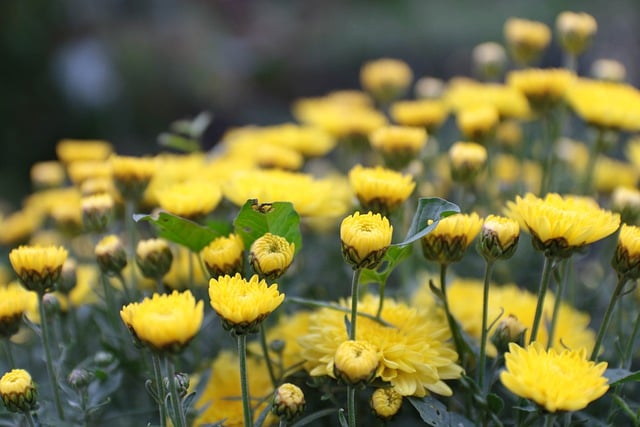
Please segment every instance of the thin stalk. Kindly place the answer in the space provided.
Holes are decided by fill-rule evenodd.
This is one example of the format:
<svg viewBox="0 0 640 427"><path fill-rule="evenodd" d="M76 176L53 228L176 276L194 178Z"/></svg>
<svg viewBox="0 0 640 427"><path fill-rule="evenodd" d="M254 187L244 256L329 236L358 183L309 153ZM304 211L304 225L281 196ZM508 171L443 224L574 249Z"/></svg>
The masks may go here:
<svg viewBox="0 0 640 427"><path fill-rule="evenodd" d="M544 427L553 427L555 420L555 414L553 414L549 413L544 416Z"/></svg>
<svg viewBox="0 0 640 427"><path fill-rule="evenodd" d="M551 322L548 333L547 350L553 346L555 331L559 315L561 305L563 298L564 291L566 287L567 278L568 274L567 273L569 262L569 257L568 259L563 260L561 278L558 282L558 289L556 293L556 298L554 304L553 312Z"/></svg>
<svg viewBox="0 0 640 427"><path fill-rule="evenodd" d="M537 299L537 304L529 343L536 341L539 326L542 315L546 294L550 280L553 267L554 260L552 257L546 256L544 264Z"/></svg>
<svg viewBox="0 0 640 427"><path fill-rule="evenodd" d="M128 199L125 203L125 218L124 218L129 236L130 260L129 259L131 285L134 289L138 289L135 271L135 259L137 242L137 238L135 222L133 218L134 212L134 200Z"/></svg>
<svg viewBox="0 0 640 427"><path fill-rule="evenodd" d="M477 373L478 385L482 393L486 392L484 383L485 379L486 351L486 347L488 335L488 307L489 295L490 281L494 264L495 263L491 260L486 259L483 292L482 328L481 333L480 352L478 364L478 369Z"/></svg>
<svg viewBox="0 0 640 427"><path fill-rule="evenodd" d="M120 282L127 301L127 302L131 302L134 299L131 291L130 291L128 286L121 272L118 272L116 276ZM132 270L134 269L134 265L131 265Z"/></svg>
<svg viewBox="0 0 640 427"><path fill-rule="evenodd" d="M358 297L358 290L359 278L362 270L358 268L354 270L352 278L352 285L351 289L352 295L351 318L350 321L351 321L349 333L349 340L356 340L356 325L357 319Z"/></svg>
<svg viewBox="0 0 640 427"><path fill-rule="evenodd" d="M376 319L380 319L381 317L382 312L384 304L384 297L386 285L386 281L384 281L380 283L379 290L379 301L378 308L376 314Z"/></svg>
<svg viewBox="0 0 640 427"><path fill-rule="evenodd" d="M239 358L242 399L243 406L244 424L245 427L252 427L253 423L250 401L246 361L246 335L237 335L237 341Z"/></svg>
<svg viewBox="0 0 640 427"><path fill-rule="evenodd" d="M597 136L592 150L590 150L589 156L584 179L583 183L582 194L590 194L592 190L595 167L597 160L597 158L601 151L603 151L605 144L605 131L600 128L597 132Z"/></svg>
<svg viewBox="0 0 640 427"><path fill-rule="evenodd" d="M15 362L15 360L13 356L13 352L11 348L11 344L9 340L10 339L2 339L9 366L10 369L14 369L16 367Z"/></svg>
<svg viewBox="0 0 640 427"><path fill-rule="evenodd" d="M617 283L611 298L608 306L605 312L602 322L598 331L596 341L590 359L596 361L602 342L615 307L615 305L621 294L625 284L626 284L627 280L626 276L619 275Z"/></svg>
<svg viewBox="0 0 640 427"><path fill-rule="evenodd" d="M640 329L640 314L639 312L634 323L633 329L626 346L622 363L623 363L622 367L630 370L632 359L632 353L634 345L635 340L639 329Z"/></svg>
<svg viewBox="0 0 640 427"><path fill-rule="evenodd" d="M468 348L463 339L457 323L455 319L451 313L446 292L446 280L447 264L440 264L440 290L443 304L448 322L454 342L456 350L464 365L466 358L465 352Z"/></svg>
<svg viewBox="0 0 640 427"><path fill-rule="evenodd" d="M357 424L357 420L355 398L355 394L356 390L353 385L347 385L347 411L348 423L349 427L355 427Z"/></svg>
<svg viewBox="0 0 640 427"><path fill-rule="evenodd" d="M170 389L169 391L175 419L173 420L175 427L187 427L186 417L181 402L177 388L175 374L175 365L169 356L165 356L166 370Z"/></svg>
<svg viewBox="0 0 640 427"><path fill-rule="evenodd" d="M164 388L160 361L159 357L156 353L152 353L152 362L154 374L154 380L156 388L157 401L158 405L160 424L161 427L166 427L166 416L165 393Z"/></svg>
<svg viewBox="0 0 640 427"><path fill-rule="evenodd" d="M64 420L64 412L60 395L60 391L57 382L57 378L53 363L50 346L49 331L46 314L46 311L43 302L44 293L38 293L38 303L40 315L42 340L45 352L46 362L49 379L53 390L55 403L60 420Z"/></svg>
<svg viewBox="0 0 640 427"><path fill-rule="evenodd" d="M267 342L266 337L266 332L264 326L264 322L260 322L260 342L265 361L267 366L269 375L274 389L277 388L277 380L274 371L272 362L269 355Z"/></svg>
<svg viewBox="0 0 640 427"><path fill-rule="evenodd" d="M543 139L543 143L547 151L547 156L543 168L543 174L540 194L543 196L549 191L552 186L553 180L553 175L557 159L556 158L555 146L558 135L558 127L554 120L555 116L552 112L546 112L542 118Z"/></svg>
<svg viewBox="0 0 640 427"><path fill-rule="evenodd" d="M36 423L31 412L32 411L28 411L26 412L25 413L25 417L29 426L30 427L36 427Z"/></svg>

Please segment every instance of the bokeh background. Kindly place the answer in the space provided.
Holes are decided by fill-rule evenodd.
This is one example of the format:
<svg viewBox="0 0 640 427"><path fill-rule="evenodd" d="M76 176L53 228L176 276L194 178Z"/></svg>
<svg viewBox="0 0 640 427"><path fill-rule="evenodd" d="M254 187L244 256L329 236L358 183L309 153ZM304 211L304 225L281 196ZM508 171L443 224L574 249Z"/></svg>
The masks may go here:
<svg viewBox="0 0 640 427"><path fill-rule="evenodd" d="M336 89L358 88L358 70L364 61L386 56L402 59L410 64L416 76L433 76L445 79L458 75L473 75L469 56L474 46L484 41L502 41L503 21L512 16L538 20L553 26L557 13L566 10L590 12L600 26L592 48L580 59L579 72L587 75L591 63L598 58L616 59L626 65L629 81L638 86L640 64L640 0L595 1L465 0L436 1L420 0L328 0L320 1L180 0L1 0L0 9L0 196L5 210L17 205L29 189L29 168L34 162L55 158L55 143L62 138L105 139L113 143L119 154L141 154L158 152L157 137L175 119L194 116L204 110L212 112L215 119L205 135L205 146L212 146L228 126L251 124L274 124L292 120L289 106L295 98L320 95ZM560 51L555 43L542 59L542 67L561 65Z"/></svg>

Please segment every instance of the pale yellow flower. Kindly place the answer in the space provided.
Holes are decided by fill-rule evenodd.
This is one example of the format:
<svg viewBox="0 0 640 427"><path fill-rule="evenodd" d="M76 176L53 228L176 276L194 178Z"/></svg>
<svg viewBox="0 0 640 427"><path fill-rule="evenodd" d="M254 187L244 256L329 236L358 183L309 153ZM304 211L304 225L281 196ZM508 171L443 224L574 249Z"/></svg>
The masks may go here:
<svg viewBox="0 0 640 427"><path fill-rule="evenodd" d="M365 63L361 68L360 73L360 81L363 88L379 101L384 103L396 99L406 93L413 79L413 73L408 64L401 60L388 58L382 58Z"/></svg>
<svg viewBox="0 0 640 427"><path fill-rule="evenodd" d="M400 410L403 400L403 396L392 387L382 387L376 389L371 396L370 403L371 408L377 417L383 420L389 420Z"/></svg>
<svg viewBox="0 0 640 427"><path fill-rule="evenodd" d="M640 275L640 227L622 224L615 253L612 262L614 268L620 276L630 280L636 280Z"/></svg>
<svg viewBox="0 0 640 427"><path fill-rule="evenodd" d="M547 25L541 22L534 21L518 18L510 18L505 22L504 29L504 36L510 52L513 58L517 63L526 65L536 60L551 41L551 30Z"/></svg>
<svg viewBox="0 0 640 427"><path fill-rule="evenodd" d="M380 362L379 357L379 351L376 346L369 342L360 340L345 340L337 348L334 357L333 367L335 376L341 380L348 384L365 384L371 380L375 375Z"/></svg>
<svg viewBox="0 0 640 427"><path fill-rule="evenodd" d="M217 206L222 198L222 193L218 184L198 179L193 179L187 181L173 184L163 188L157 189L155 195L161 208L171 213L188 219L197 220L203 218L214 210Z"/></svg>
<svg viewBox="0 0 640 427"><path fill-rule="evenodd" d="M455 214L441 219L433 230L421 239L422 247L424 256L429 260L436 261L442 264L447 264L461 260L466 250L481 229L483 221L477 213L474 212L470 214Z"/></svg>
<svg viewBox="0 0 640 427"><path fill-rule="evenodd" d="M0 286L0 337L7 338L17 333L21 323L23 315L28 307L28 291L15 282L5 286Z"/></svg>
<svg viewBox="0 0 640 427"><path fill-rule="evenodd" d="M272 406L272 413L273 413L286 421L292 421L304 412L306 405L304 393L299 387L291 383L284 383L278 387L274 395Z"/></svg>
<svg viewBox="0 0 640 427"><path fill-rule="evenodd" d="M108 158L113 149L111 144L105 141L97 140L85 140L63 139L56 146L56 153L60 161L66 164L78 161L102 161Z"/></svg>
<svg viewBox="0 0 640 427"><path fill-rule="evenodd" d="M391 116L395 122L403 126L424 127L428 133L434 133L445 121L449 114L449 109L443 101L432 99L423 99L421 100L412 100L398 101L393 103L390 108L390 112Z"/></svg>
<svg viewBox="0 0 640 427"><path fill-rule="evenodd" d="M556 30L561 45L565 51L573 55L578 55L584 52L588 47L597 30L597 22L593 16L584 12L579 13L568 11L559 13L556 19Z"/></svg>
<svg viewBox="0 0 640 427"><path fill-rule="evenodd" d="M379 166L368 168L358 164L349 171L349 181L364 211L372 211L387 215L403 203L411 194L415 187L415 182L412 176Z"/></svg>
<svg viewBox="0 0 640 427"><path fill-rule="evenodd" d="M490 135L494 130L499 121L499 112L495 106L490 104L478 104L459 110L457 114L457 126L465 137L472 140L479 141Z"/></svg>
<svg viewBox="0 0 640 427"><path fill-rule="evenodd" d="M576 79L575 73L566 69L545 69L529 68L531 69L517 70L509 72L506 79L508 85L522 92L527 98L531 106L539 110L553 107L563 100L564 96Z"/></svg>

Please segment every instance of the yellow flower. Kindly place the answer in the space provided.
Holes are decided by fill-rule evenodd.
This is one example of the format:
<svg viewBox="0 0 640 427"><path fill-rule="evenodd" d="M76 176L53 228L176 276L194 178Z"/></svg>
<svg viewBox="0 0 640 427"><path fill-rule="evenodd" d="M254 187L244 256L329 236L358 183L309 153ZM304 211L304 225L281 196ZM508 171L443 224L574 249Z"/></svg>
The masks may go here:
<svg viewBox="0 0 640 427"><path fill-rule="evenodd" d="M613 191L611 195L611 208L614 212L618 212L621 217L621 222L634 225L640 225L640 190L633 188L622 186L618 186Z"/></svg>
<svg viewBox="0 0 640 427"><path fill-rule="evenodd" d="M517 147L522 142L523 134L522 127L518 121L512 120L508 120L501 122L497 125L495 134L496 142L500 145L506 147Z"/></svg>
<svg viewBox="0 0 640 427"><path fill-rule="evenodd" d="M403 126L424 127L429 134L434 133L444 122L447 118L449 113L449 109L442 100L425 99L421 100L399 101L393 103L390 108L390 112L391 116L395 122Z"/></svg>
<svg viewBox="0 0 640 427"><path fill-rule="evenodd" d="M428 392L449 396L453 393L444 380L460 378L463 371L455 362L458 356L449 343L450 331L444 317L430 310L410 308L406 305L387 298L384 302L381 319L393 326L386 326L369 318L359 316L356 340L369 342L378 349L380 362L375 373L375 379L390 383L398 393L404 396L425 396ZM302 354L306 361L305 367L312 376L334 376L334 357L340 344L349 339L344 323L344 313L330 308L323 308L311 315L309 330L299 339L302 350ZM375 315L378 309L379 301L377 297L367 294L358 306L358 312ZM339 306L350 307L350 302L342 301Z"/></svg>
<svg viewBox="0 0 640 427"><path fill-rule="evenodd" d="M437 99L441 97L444 91L445 83L442 79L434 77L429 76L425 76L418 79L415 84L415 89L414 89L416 98L421 99Z"/></svg>
<svg viewBox="0 0 640 427"><path fill-rule="evenodd" d="M501 118L527 118L530 114L529 104L526 97L521 92L510 86L493 83L481 83L471 80L470 79L451 81L443 98L450 109L459 111L474 105L484 105L489 104L494 106L498 111Z"/></svg>
<svg viewBox="0 0 640 427"><path fill-rule="evenodd" d="M203 319L203 301L197 302L189 290L181 293L175 290L170 294L155 294L150 298L145 298L141 303L135 302L122 307L120 315L124 323L135 337L155 351L162 352L179 352L189 343L199 330Z"/></svg>
<svg viewBox="0 0 640 427"><path fill-rule="evenodd" d="M112 155L110 161L114 183L116 188L125 199L130 200L139 200L156 171L157 166L155 159L151 158L124 156Z"/></svg>
<svg viewBox="0 0 640 427"><path fill-rule="evenodd" d="M54 161L44 161L42 162L38 162L33 165L30 170L30 176L33 186L37 189L53 188L62 186L66 177L65 170L61 163Z"/></svg>
<svg viewBox="0 0 640 427"><path fill-rule="evenodd" d="M635 280L640 277L640 227L622 224L619 235L616 250L612 262L614 268L620 276L630 280Z"/></svg>
<svg viewBox="0 0 640 427"><path fill-rule="evenodd" d="M601 209L595 200L585 197L568 196L564 197L554 193L547 194L543 200L531 193L527 193L525 197L517 196L515 201L507 202L506 215L520 222L520 227L532 235L532 243L536 249L544 252L545 256L558 257L568 257L577 249L604 238L616 231L620 224L620 215Z"/></svg>
<svg viewBox="0 0 640 427"><path fill-rule="evenodd" d="M504 386L517 396L532 400L550 412L563 411L576 411L584 408L590 403L605 394L608 389L607 378L603 375L607 367L607 362L596 363L587 359L585 350L564 350L559 352L554 349L545 350L544 346L537 341L525 348L512 343L509 347L509 352L505 354L505 360L506 370L500 373L500 379Z"/></svg>
<svg viewBox="0 0 640 427"><path fill-rule="evenodd" d="M28 412L36 408L37 392L36 386L28 372L22 369L14 369L4 374L0 380L0 395L6 408L12 412Z"/></svg>
<svg viewBox="0 0 640 427"><path fill-rule="evenodd" d="M148 278L157 279L161 278L169 272L173 259L173 255L167 242L162 239L148 239L144 240L140 240L137 245L135 259L137 265L144 276Z"/></svg>
<svg viewBox="0 0 640 427"><path fill-rule="evenodd" d="M120 238L116 235L107 235L97 244L94 251L98 265L103 273L112 274L116 274L121 272L127 264L127 256Z"/></svg>
<svg viewBox="0 0 640 427"><path fill-rule="evenodd" d="M639 175L638 171L631 163L602 155L599 155L596 161L593 178L595 187L599 192L606 193L610 193L617 187L622 186L631 188L636 186Z"/></svg>
<svg viewBox="0 0 640 427"><path fill-rule="evenodd" d="M392 212L410 196L415 187L415 182L411 175L406 175L396 171L378 166L371 168L366 168L359 164L349 170L349 181L360 203L363 210L378 212L383 215L387 215Z"/></svg>
<svg viewBox="0 0 640 427"><path fill-rule="evenodd" d="M333 368L335 377L344 382L351 385L364 384L368 383L375 375L380 362L379 357L379 352L375 345L369 342L360 340L348 340L341 343L337 348L334 357Z"/></svg>
<svg viewBox="0 0 640 427"><path fill-rule="evenodd" d="M225 329L232 330L238 335L256 332L259 325L269 314L279 307L284 299L285 295L279 292L277 283L267 286L266 280L260 280L258 275L253 275L247 282L239 273L232 277L228 275L217 278L212 278L209 283L209 293L211 305L218 315L222 318Z"/></svg>
<svg viewBox="0 0 640 427"><path fill-rule="evenodd" d="M479 104L464 108L458 111L457 116L457 126L465 137L472 140L480 141L492 134L499 120L499 113L496 107L490 104Z"/></svg>
<svg viewBox="0 0 640 427"><path fill-rule="evenodd" d="M370 144L376 151L380 152L388 163L400 167L406 166L409 161L416 158L427 142L428 136L424 128L407 126L387 126L378 129L372 133L369 137Z"/></svg>
<svg viewBox="0 0 640 427"><path fill-rule="evenodd" d="M460 141L453 144L449 149L448 154L451 166L451 172L452 178L456 181L468 182L476 178L485 165L487 160L487 149L480 144L473 142L466 142Z"/></svg>
<svg viewBox="0 0 640 427"><path fill-rule="evenodd" d="M288 123L286 124L272 126L265 128L264 136L267 141L272 144L288 148L297 152L306 157L317 157L324 156L334 148L337 140L325 131L319 128L311 126L304 126Z"/></svg>
<svg viewBox="0 0 640 427"><path fill-rule="evenodd" d="M72 183L79 187L86 182L95 179L111 179L112 175L112 172L110 163L103 160L87 160L83 161L75 161L67 166L67 173Z"/></svg>
<svg viewBox="0 0 640 427"><path fill-rule="evenodd" d="M377 388L373 393L370 400L370 406L377 417L383 420L390 420L401 408L403 400L403 396L396 391L393 387L384 387L382 388Z"/></svg>
<svg viewBox="0 0 640 427"><path fill-rule="evenodd" d="M76 284L66 297L70 306L75 307L79 307L83 305L93 304L98 302L98 296L96 292L96 289L99 282L99 273L93 264L79 264L76 269Z"/></svg>
<svg viewBox="0 0 640 427"><path fill-rule="evenodd" d="M5 286L0 286L0 337L8 338L17 333L21 323L23 315L28 307L28 291L16 283L12 283Z"/></svg>
<svg viewBox="0 0 640 427"><path fill-rule="evenodd" d="M229 135L225 135L224 142L225 154L230 157L245 157L254 165L261 168L274 168L293 171L301 168L304 161L303 155L293 148L278 143L279 140L275 131L268 128L255 127L251 126L234 130Z"/></svg>
<svg viewBox="0 0 640 427"><path fill-rule="evenodd" d="M113 214L114 201L111 195L104 193L84 197L81 199L82 221L85 229L97 232L103 232L107 227Z"/></svg>
<svg viewBox="0 0 640 427"><path fill-rule="evenodd" d="M9 246L26 243L42 222L43 215L35 209L24 209L16 212L4 218L0 217L0 244Z"/></svg>
<svg viewBox="0 0 640 427"><path fill-rule="evenodd" d="M341 221L340 234L342 245L342 252L345 260L355 268L373 268L380 262L391 242L393 229L387 218L380 215L369 212L362 216L359 211L354 213Z"/></svg>
<svg viewBox="0 0 640 427"><path fill-rule="evenodd" d="M14 270L20 279L21 283L28 289L42 294L50 291L58 280L64 263L67 257L67 250L59 246L21 246L12 250L9 255L10 261Z"/></svg>
<svg viewBox="0 0 640 427"><path fill-rule="evenodd" d="M198 179L193 179L180 183L176 183L160 189L156 193L156 197L161 208L173 214L192 220L198 220L203 218L215 209L223 196L218 185Z"/></svg>
<svg viewBox="0 0 640 427"><path fill-rule="evenodd" d="M597 59L592 64L590 71L590 75L595 79L612 82L621 82L625 81L627 73L626 68L621 62L609 59Z"/></svg>
<svg viewBox="0 0 640 427"><path fill-rule="evenodd" d="M304 394L298 386L290 383L284 383L278 387L274 395L272 406L272 412L286 421L292 421L304 412L306 404Z"/></svg>
<svg viewBox="0 0 640 427"><path fill-rule="evenodd" d="M526 328L515 315L509 314L500 321L491 339L492 342L496 347L499 353L503 353L508 351L508 345L513 342L523 346L525 338L524 340Z"/></svg>
<svg viewBox="0 0 640 427"><path fill-rule="evenodd" d="M292 262L295 251L295 244L289 242L283 237L271 233L267 233L254 241L251 246L249 256L251 265L255 272L263 278L270 280L275 280L286 272Z"/></svg>
<svg viewBox="0 0 640 427"><path fill-rule="evenodd" d="M412 81L413 77L413 73L410 67L403 61L395 59L385 58L367 62L362 67L360 71L360 80L362 87L381 103L385 103L398 98L406 92Z"/></svg>
<svg viewBox="0 0 640 427"><path fill-rule="evenodd" d="M215 239L206 247L202 250L201 255L208 272L212 278L216 278L220 276L229 275L231 276L242 272L243 262L244 242L240 236L234 233L226 237L222 236Z"/></svg>
<svg viewBox="0 0 640 427"><path fill-rule="evenodd" d="M466 250L476 236L480 231L483 221L476 212L469 214L455 214L441 219L433 230L421 239L422 247L424 256L429 260L436 261L441 264L447 264L461 260Z"/></svg>
<svg viewBox="0 0 640 427"><path fill-rule="evenodd" d="M559 37L560 44L565 51L573 55L578 55L582 53L586 50L597 30L597 23L594 17L584 12L578 13L568 11L564 11L559 14L556 19L556 31Z"/></svg>
<svg viewBox="0 0 640 427"><path fill-rule="evenodd" d="M530 64L537 59L548 45L551 39L551 31L547 25L540 22L517 18L510 18L505 22L504 29L504 35L507 45L512 56L516 63L524 65Z"/></svg>
<svg viewBox="0 0 640 427"><path fill-rule="evenodd" d="M509 72L506 79L508 85L520 91L526 96L530 103L535 109L542 110L553 107L564 99L565 94L576 79L575 73L566 69L541 69L533 68L531 69L517 70Z"/></svg>
<svg viewBox="0 0 640 427"><path fill-rule="evenodd" d="M484 221L482 228L479 247L483 256L489 259L506 259L512 256L518 244L520 229L518 222L512 219L493 215L489 215Z"/></svg>
<svg viewBox="0 0 640 427"><path fill-rule="evenodd" d="M67 164L79 161L104 161L112 152L112 148L111 144L105 141L95 140L84 140L62 139L56 146L56 153L60 161Z"/></svg>

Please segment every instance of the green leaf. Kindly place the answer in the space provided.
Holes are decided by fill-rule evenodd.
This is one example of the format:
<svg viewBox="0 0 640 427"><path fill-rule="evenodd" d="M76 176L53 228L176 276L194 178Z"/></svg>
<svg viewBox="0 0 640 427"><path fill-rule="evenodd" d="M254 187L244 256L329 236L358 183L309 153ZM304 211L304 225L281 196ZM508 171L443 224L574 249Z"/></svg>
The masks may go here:
<svg viewBox="0 0 640 427"><path fill-rule="evenodd" d="M412 249L408 244L407 246L393 246L389 247L382 260L381 267L379 270L363 269L361 273L360 280L360 284L375 283L385 283L389 276L398 264L410 256Z"/></svg>
<svg viewBox="0 0 640 427"><path fill-rule="evenodd" d="M403 242L397 243L391 246L405 246L419 239L433 230L436 226L439 220L456 213L460 213L460 208L455 204L441 198L434 197L430 198L420 198L418 202L418 206L407 235ZM429 220L433 220L432 224L428 224Z"/></svg>
<svg viewBox="0 0 640 427"><path fill-rule="evenodd" d="M409 402L411 403L418 412L422 420L429 425L435 427L450 427L450 415L443 404L431 396L426 396L422 398L408 397Z"/></svg>
<svg viewBox="0 0 640 427"><path fill-rule="evenodd" d="M216 229L203 226L187 219L165 212L161 212L156 215L140 214L133 215L134 221L148 221L155 225L158 231L158 236L187 247L194 252L199 252L213 240L225 234L218 230L222 228L217 222Z"/></svg>
<svg viewBox="0 0 640 427"><path fill-rule="evenodd" d="M631 382L635 382L640 381L640 371L633 372L626 369L611 368L605 371L604 375L608 380L610 386Z"/></svg>
<svg viewBox="0 0 640 427"><path fill-rule="evenodd" d="M494 393L489 393L487 396L487 403L489 408L493 413L498 414L501 412L504 407L504 402L502 398L496 394Z"/></svg>
<svg viewBox="0 0 640 427"><path fill-rule="evenodd" d="M195 140L180 135L167 133L161 133L158 137L158 142L161 146L177 150L182 152L191 153L200 151L200 144Z"/></svg>
<svg viewBox="0 0 640 427"><path fill-rule="evenodd" d="M289 242L295 244L295 254L302 248L302 239L300 229L300 218L290 202L278 202L258 204L257 199L249 199L241 208L233 223L235 232L241 236L246 248L250 248L254 241L266 233L271 233L283 237Z"/></svg>

